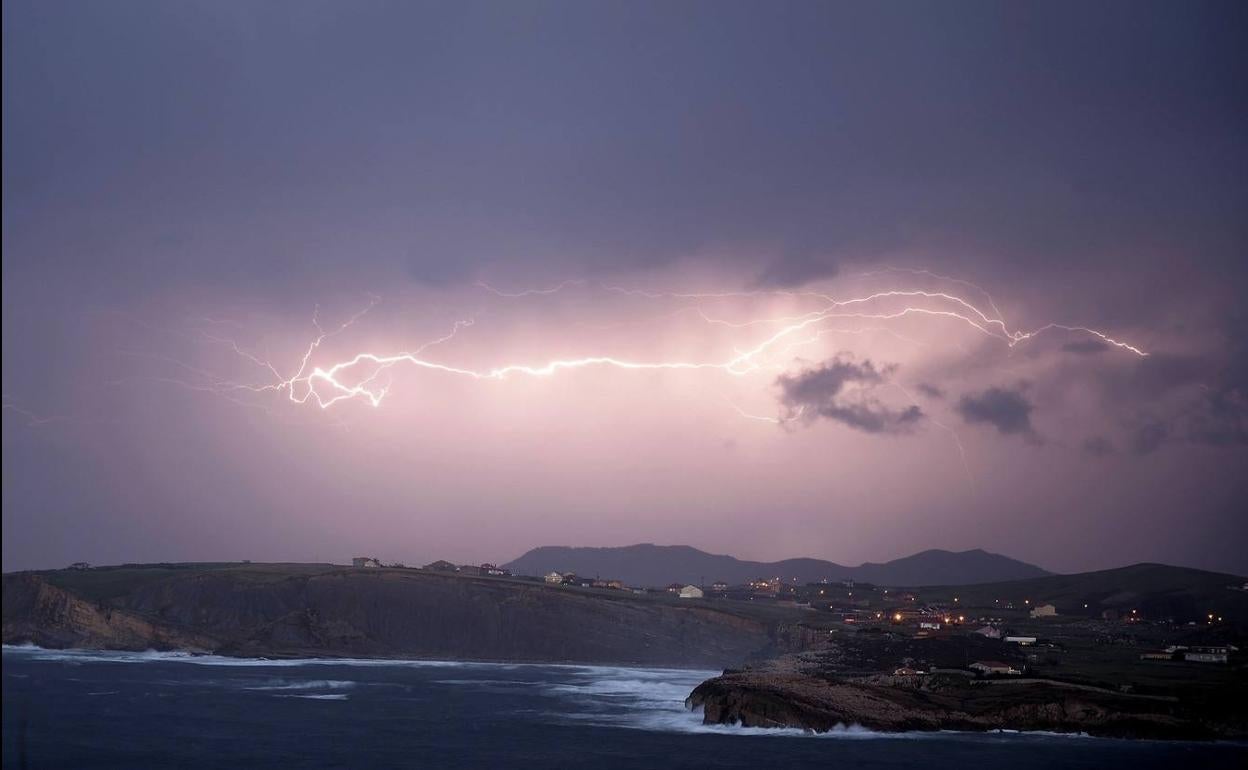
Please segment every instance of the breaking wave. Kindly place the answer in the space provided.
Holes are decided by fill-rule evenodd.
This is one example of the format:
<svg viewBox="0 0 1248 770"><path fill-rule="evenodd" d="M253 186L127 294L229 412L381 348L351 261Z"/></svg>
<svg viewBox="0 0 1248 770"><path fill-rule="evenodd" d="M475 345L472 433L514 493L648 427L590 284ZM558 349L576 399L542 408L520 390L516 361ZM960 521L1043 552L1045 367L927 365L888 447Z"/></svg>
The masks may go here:
<svg viewBox="0 0 1248 770"><path fill-rule="evenodd" d="M18 654L45 661L122 663L177 662L208 666L245 667L359 666L364 667L394 667L398 666L440 668L471 667L511 667L524 664L504 664L435 660L352 658L245 658L177 651L111 651L72 649L52 649L29 645L6 645L2 646L4 654Z"/></svg>
<svg viewBox="0 0 1248 770"><path fill-rule="evenodd" d="M339 680L307 680L301 681L273 680L266 684L247 686L242 689L258 691L307 690L330 689L347 689L355 686L355 681Z"/></svg>
<svg viewBox="0 0 1248 770"><path fill-rule="evenodd" d="M717 675L719 671L704 671L595 667L586 669L563 681L545 685L545 693L569 704L574 708L547 712L550 717L567 721L650 731L739 736L848 738L857 739L918 737L919 734L903 734L881 733L857 726L840 726L825 733L815 733L800 729L755 728L732 725L703 724L701 710L693 711L686 707L685 700L694 687L706 679Z"/></svg>
<svg viewBox="0 0 1248 770"><path fill-rule="evenodd" d="M352 697L347 691L369 698L379 687L394 686L402 680L406 693L441 687L488 697L533 693L538 701L514 712L537 715L543 721L659 732L778 738L791 737L861 740L879 739L900 740L954 738L970 734L943 732L880 733L857 725L839 726L822 734L795 728L753 728L736 725L704 724L701 711L690 710L684 701L696 686L720 671L569 664L503 663L389 659L321 658L280 659L240 658L186 652L55 650L26 645L3 645L4 655L81 665L92 663L178 663L238 670L210 680L162 682L267 693L274 697L342 701ZM301 677L299 668L308 673L325 666L361 667L360 680ZM1011 740L1040 734L978 733L976 740ZM457 672L444 678L431 672L443 670ZM387 677L384 668L408 671ZM1042 734L1052 738L1079 737L1067 734ZM411 679L420 669L433 671ZM103 696L112 692L92 692Z"/></svg>

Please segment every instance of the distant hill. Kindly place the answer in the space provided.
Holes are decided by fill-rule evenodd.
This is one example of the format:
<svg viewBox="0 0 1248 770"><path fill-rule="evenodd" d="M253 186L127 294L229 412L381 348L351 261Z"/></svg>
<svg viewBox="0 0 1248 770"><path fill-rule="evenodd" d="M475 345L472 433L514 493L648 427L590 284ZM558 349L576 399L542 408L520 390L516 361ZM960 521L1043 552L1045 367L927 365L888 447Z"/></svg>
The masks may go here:
<svg viewBox="0 0 1248 770"><path fill-rule="evenodd" d="M1003 582L989 585L933 586L922 592L925 598L944 602L957 595L963 607L999 607L1008 603L1021 608L1027 600L1033 604L1048 603L1055 605L1059 614L1098 615L1107 609L1126 616L1134 609L1148 618L1172 618L1182 621L1201 619L1211 612L1240 620L1248 617L1248 592L1245 588L1245 577L1196 569L1151 563L1141 563L1122 568Z"/></svg>
<svg viewBox="0 0 1248 770"><path fill-rule="evenodd" d="M550 546L536 548L504 566L518 574L539 575L554 571L622 580L629 585L659 586L675 583L710 583L718 580L739 584L761 577L795 578L799 583L848 579L885 585L964 585L1036 578L1052 574L1036 566L978 549L959 552L929 550L881 564L869 562L852 567L812 558L797 558L774 562L740 560L728 555L710 554L689 546L661 546L650 543L622 547L594 548Z"/></svg>

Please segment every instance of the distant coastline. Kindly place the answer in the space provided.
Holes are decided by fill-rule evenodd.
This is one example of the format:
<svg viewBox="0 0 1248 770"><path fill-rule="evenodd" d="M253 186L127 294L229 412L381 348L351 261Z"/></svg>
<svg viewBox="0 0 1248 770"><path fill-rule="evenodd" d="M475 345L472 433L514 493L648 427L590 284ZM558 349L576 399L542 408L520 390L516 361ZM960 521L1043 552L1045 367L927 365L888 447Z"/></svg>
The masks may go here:
<svg viewBox="0 0 1248 770"><path fill-rule="evenodd" d="M464 666L528 666L579 671L596 671L618 675L633 671L707 674L708 679L693 688L684 706L702 717L703 724L741 730L794 731L801 735L842 734L919 735L937 733L978 734L1009 733L1060 738L1093 738L1123 740L1160 740L1199 743L1213 741L1248 746L1248 733L1229 731L1131 711L1103 708L1095 725L1085 716L1064 721L1053 717L1050 709L1061 701L1031 706L1026 720L1015 707L1009 716L1001 709L984 711L975 717L949 713L927 701L917 708L885 697L877 700L856 697L824 699L824 712L813 710L799 695L802 687L846 687L822 680L791 678L777 689L784 676L760 671L743 678L741 672L718 675L704 669L579 663L327 657L274 659L234 657L195 653L147 651L137 652L49 648L4 644L2 653L46 661L70 660L84 665L95 662L143 665L150 663L179 663L198 666L251 667L363 666L368 667L412 666L453 669ZM785 706L766 702L767 694L782 694ZM860 682L855 693L860 696L866 689ZM865 703L884 708L875 712Z"/></svg>
<svg viewBox="0 0 1248 770"><path fill-rule="evenodd" d="M880 732L1024 730L1130 738L1238 740L1248 736L1248 712L1240 697L1248 681L1243 652L1248 603L1240 577L1155 565L993 584L895 589L851 582L809 584L785 594L766 582L742 601L730 592L636 592L570 583L429 569L245 563L201 565L157 565L4 574L3 639L6 654L19 654L29 644L70 655L178 660L209 665L388 665L523 664L718 671L690 691L687 702L707 723L825 731L856 724ZM1209 609L1207 623L1189 619L1194 608ZM1194 657L1149 650L1198 650Z"/></svg>
<svg viewBox="0 0 1248 770"><path fill-rule="evenodd" d="M628 661L588 663L574 660L528 660L509 658L391 657L393 656L347 657L329 654L316 654L298 657L292 656L248 656L179 649L114 650L110 649L77 647L45 647L31 643L12 644L3 643L0 648L3 652L40 654L46 656L63 655L70 658L139 664L145 661L185 662L194 665L270 665L283 666L314 665L343 665L378 666L395 665L452 666L463 665L539 666L610 670L615 669L662 670L703 673L717 676L720 670L703 666L671 664L663 665L643 665Z"/></svg>

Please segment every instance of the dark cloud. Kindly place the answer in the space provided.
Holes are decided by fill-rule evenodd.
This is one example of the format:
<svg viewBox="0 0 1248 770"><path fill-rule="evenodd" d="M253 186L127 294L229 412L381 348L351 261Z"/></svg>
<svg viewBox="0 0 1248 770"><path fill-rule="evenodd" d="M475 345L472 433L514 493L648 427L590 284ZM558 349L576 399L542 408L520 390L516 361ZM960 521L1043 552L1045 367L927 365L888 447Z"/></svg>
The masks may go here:
<svg viewBox="0 0 1248 770"><path fill-rule="evenodd" d="M1005 435L1022 435L1034 438L1035 434L1030 417L1034 407L1025 396L1021 389L1013 390L997 387L991 387L979 393L962 395L955 409L968 424L989 424Z"/></svg>
<svg viewBox="0 0 1248 770"><path fill-rule="evenodd" d="M1243 100L1248 3L1127 0L1019 4L897 3L584 3L266 3L5 0L3 7L3 391L47 399L30 410L56 415L85 383L111 382L120 369L110 351L135 347L126 333L92 338L83 310L154 316L192 296L207 308L254 305L265 318L302 317L313 305L370 289L392 300L419 282L423 297L480 280L521 288L585 277L698 291L797 286L834 277L856 292L857 273L897 262L971 280L991 291L1013 326L1030 330L1050 321L1087 325L1149 348L1147 359L1056 331L1023 346L972 340L964 358L937 344L905 360L923 406L1035 441L1030 402L1043 412L1054 453L1102 433L1120 459L1106 464L1104 517L1137 510L1141 484L1131 473L1136 454L1152 452L1164 490L1202 475L1202 498L1191 495L1187 551L1161 526L1131 542L1159 544L1155 555L1202 564L1243 520L1245 487L1209 464L1243 462L1248 371L1248 173L1248 117ZM125 545L125 516L156 522L168 507L146 459L116 477L84 460L72 485L52 474L63 458L32 453L26 432L5 435L5 568L77 560L95 537ZM790 411L882 433L922 424L920 408L890 409L868 397L889 371L859 363L857 373L793 375ZM204 481L205 493L186 504L216 531L217 487L240 489L208 450L175 485ZM1030 519L1018 510L1004 517L985 495L965 511L976 536L994 521L1012 544ZM1025 377L1034 384L1012 417L986 403L981 389ZM1068 480L1060 463L1045 464L1037 508L1060 502ZM981 302L976 289L910 272L870 284L942 286ZM286 464L264 460L258 492L286 499ZM985 461L1003 476L1026 448L1006 446ZM167 425L133 434L126 448L158 447ZM909 476L900 482L920 513L931 491ZM125 503L108 510L99 495L127 478ZM1092 424L1062 422L1068 404L1101 415ZM149 531L169 544L197 540L160 523ZM218 425L196 409L186 419L197 436ZM126 558L171 556L155 546L126 552ZM122 444L102 428L85 431L107 445ZM894 325L939 328L912 317ZM744 530L743 547L765 547ZM256 331L282 347L277 330Z"/></svg>
<svg viewBox="0 0 1248 770"><path fill-rule="evenodd" d="M1207 391L1204 398L1185 416L1185 436L1195 443L1217 446L1248 446L1248 391L1235 388Z"/></svg>
<svg viewBox="0 0 1248 770"><path fill-rule="evenodd" d="M832 278L839 272L838 264L824 250L809 244L790 245L782 254L767 265L756 277L753 282L753 288L795 288L814 281Z"/></svg>
<svg viewBox="0 0 1248 770"><path fill-rule="evenodd" d="M1104 436L1094 436L1088 438L1083 442L1082 447L1085 452L1096 457L1103 457L1111 455L1115 453L1116 449L1112 441Z"/></svg>
<svg viewBox="0 0 1248 770"><path fill-rule="evenodd" d="M1106 352L1110 346L1104 341L1097 339L1089 339L1067 343L1062 346L1063 351L1076 354L1091 355Z"/></svg>
<svg viewBox="0 0 1248 770"><path fill-rule="evenodd" d="M1155 417L1149 416L1140 419L1130 432L1129 437L1129 445L1132 451L1138 455L1150 454L1160 448L1171 436L1170 424Z"/></svg>
<svg viewBox="0 0 1248 770"><path fill-rule="evenodd" d="M1136 454L1150 454L1167 445L1192 444L1216 447L1248 446L1248 379L1243 356L1235 349L1217 354L1182 354L1159 352L1123 365L1113 364L1099 370L1096 375L1107 413L1124 427L1126 447ZM1233 339L1233 327L1223 332Z"/></svg>
<svg viewBox="0 0 1248 770"><path fill-rule="evenodd" d="M1138 361L1127 379L1120 384L1125 396L1136 399L1160 397L1177 388L1197 384L1208 384L1217 373L1218 363L1211 358L1202 356L1161 352L1152 354Z"/></svg>
<svg viewBox="0 0 1248 770"><path fill-rule="evenodd" d="M862 432L898 434L911 432L924 416L917 404L895 410L862 391L847 393L847 386L869 387L885 383L896 367L888 366L878 368L869 360L857 362L842 354L818 367L778 378L777 383L781 390L781 402L788 417L812 421L819 417L837 421Z"/></svg>
<svg viewBox="0 0 1248 770"><path fill-rule="evenodd" d="M796 261L782 258L771 263L755 278L751 285L755 288L793 288L802 286L813 281L834 277L838 271L835 264L812 261Z"/></svg>
<svg viewBox="0 0 1248 770"><path fill-rule="evenodd" d="M1215 447L1248 447L1248 395L1238 388L1204 389L1192 399L1183 400L1165 412L1152 411L1139 414L1128 420L1129 447L1137 454L1149 454L1168 444L1192 444Z"/></svg>
<svg viewBox="0 0 1248 770"><path fill-rule="evenodd" d="M947 393L941 388L931 383L923 382L916 386L920 393L932 399L944 399Z"/></svg>

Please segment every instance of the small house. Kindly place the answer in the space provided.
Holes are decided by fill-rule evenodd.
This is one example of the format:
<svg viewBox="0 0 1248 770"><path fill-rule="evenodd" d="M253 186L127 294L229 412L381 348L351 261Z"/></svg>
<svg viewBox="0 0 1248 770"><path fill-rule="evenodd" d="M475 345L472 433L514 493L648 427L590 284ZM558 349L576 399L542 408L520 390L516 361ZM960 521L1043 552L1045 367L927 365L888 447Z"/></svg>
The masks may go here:
<svg viewBox="0 0 1248 770"><path fill-rule="evenodd" d="M1213 663L1227 663L1229 660L1229 654L1230 648L1226 647L1195 647L1183 653L1183 659L1190 662Z"/></svg>
<svg viewBox="0 0 1248 770"><path fill-rule="evenodd" d="M978 661L969 665L969 668L981 674L988 675L1018 675L1022 672L1005 662L997 661Z"/></svg>
<svg viewBox="0 0 1248 770"><path fill-rule="evenodd" d="M702 589L696 586L690 585L686 585L678 590L678 596L683 599L694 598L704 598L704 593Z"/></svg>
<svg viewBox="0 0 1248 770"><path fill-rule="evenodd" d="M1034 607L1030 612L1030 618L1036 618L1055 617L1057 614L1056 607L1052 604L1044 604Z"/></svg>

